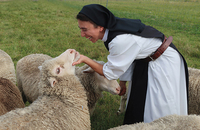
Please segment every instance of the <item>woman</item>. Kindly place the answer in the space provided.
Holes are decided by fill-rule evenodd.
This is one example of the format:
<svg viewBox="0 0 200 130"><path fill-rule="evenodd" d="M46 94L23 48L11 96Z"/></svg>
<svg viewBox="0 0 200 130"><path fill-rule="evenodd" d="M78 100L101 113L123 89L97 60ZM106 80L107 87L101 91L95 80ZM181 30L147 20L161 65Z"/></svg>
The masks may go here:
<svg viewBox="0 0 200 130"><path fill-rule="evenodd" d="M125 94L126 81L130 81L127 107L124 120L124 124L132 124L138 122L143 122L147 123L164 116L174 114L183 115L187 115L188 107L187 97L188 83L188 74L187 65L183 57L172 43L172 37L166 38L165 35L152 27L144 25L140 20L115 17L107 8L97 4L85 5L77 16L78 24L81 31L81 36L85 37L94 43L99 39L103 41L109 52L107 58L108 62L103 65L97 63L86 56L82 55L78 61L73 63L73 65L83 63L87 64L98 73L110 80L120 78L120 85L122 89L121 95Z"/></svg>

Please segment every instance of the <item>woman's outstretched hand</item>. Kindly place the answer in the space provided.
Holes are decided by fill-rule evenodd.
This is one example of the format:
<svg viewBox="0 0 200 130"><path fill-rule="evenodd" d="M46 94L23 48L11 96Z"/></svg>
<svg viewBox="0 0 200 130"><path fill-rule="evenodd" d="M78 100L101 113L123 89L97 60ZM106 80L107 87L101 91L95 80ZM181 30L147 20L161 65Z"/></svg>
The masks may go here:
<svg viewBox="0 0 200 130"><path fill-rule="evenodd" d="M78 64L85 63L85 61L84 61L86 57L87 56L81 55L80 56L80 57L77 61L72 63L73 66Z"/></svg>
<svg viewBox="0 0 200 130"><path fill-rule="evenodd" d="M94 71L103 76L104 76L103 71L103 65L98 63L95 61L91 59L86 56L82 55L80 55L80 58L76 61L72 63L73 66L79 64L84 63L90 66Z"/></svg>

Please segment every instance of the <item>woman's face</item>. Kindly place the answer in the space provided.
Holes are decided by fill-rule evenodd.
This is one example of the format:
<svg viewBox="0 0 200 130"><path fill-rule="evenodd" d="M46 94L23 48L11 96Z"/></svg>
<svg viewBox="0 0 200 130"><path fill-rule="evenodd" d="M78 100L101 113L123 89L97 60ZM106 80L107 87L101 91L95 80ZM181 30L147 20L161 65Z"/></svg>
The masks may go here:
<svg viewBox="0 0 200 130"><path fill-rule="evenodd" d="M104 27L99 26L95 27L93 24L88 21L84 21L78 20L78 24L80 29L81 29L81 35L82 37L86 37L88 39L92 42L95 43L98 39L102 39L104 35L105 32Z"/></svg>

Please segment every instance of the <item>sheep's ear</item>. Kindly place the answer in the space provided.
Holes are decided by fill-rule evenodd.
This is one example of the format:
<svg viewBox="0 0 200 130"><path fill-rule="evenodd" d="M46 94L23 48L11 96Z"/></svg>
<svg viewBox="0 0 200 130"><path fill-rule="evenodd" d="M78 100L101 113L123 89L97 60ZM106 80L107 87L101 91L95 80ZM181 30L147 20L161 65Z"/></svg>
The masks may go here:
<svg viewBox="0 0 200 130"><path fill-rule="evenodd" d="M38 68L41 72L42 69L42 66L38 66Z"/></svg>
<svg viewBox="0 0 200 130"><path fill-rule="evenodd" d="M54 87L57 82L58 81L54 78L51 77L47 80L49 80L51 87Z"/></svg>
<svg viewBox="0 0 200 130"><path fill-rule="evenodd" d="M88 69L83 70L83 73L91 73L96 72L90 67L86 68Z"/></svg>

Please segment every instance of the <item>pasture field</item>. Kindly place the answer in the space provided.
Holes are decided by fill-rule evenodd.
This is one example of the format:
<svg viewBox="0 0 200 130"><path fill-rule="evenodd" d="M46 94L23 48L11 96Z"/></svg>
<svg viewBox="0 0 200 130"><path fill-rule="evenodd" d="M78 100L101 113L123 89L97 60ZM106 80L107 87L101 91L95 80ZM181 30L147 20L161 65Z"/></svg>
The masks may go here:
<svg viewBox="0 0 200 130"><path fill-rule="evenodd" d="M137 19L141 19L141 21L147 25L153 26L162 32L167 36L173 36L173 42L186 59L189 67L200 68L200 2L197 0L125 0L67 0L60 1L56 0L40 0L36 1L28 0L0 0L0 49L8 53L16 64L18 60L27 55L35 53L40 53L47 54L53 57L57 56L69 48L72 48L93 59L107 61L106 57L108 53L101 40L96 43L92 43L87 39L80 36L80 32L77 21L75 18L78 13L84 5L94 3L101 4L105 6L114 13L117 17L121 17ZM119 106L120 97L117 95L112 95L104 91L104 97L100 99L95 109L94 114L91 118L92 130L105 130L122 124L124 115L117 116L116 113Z"/></svg>

